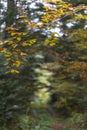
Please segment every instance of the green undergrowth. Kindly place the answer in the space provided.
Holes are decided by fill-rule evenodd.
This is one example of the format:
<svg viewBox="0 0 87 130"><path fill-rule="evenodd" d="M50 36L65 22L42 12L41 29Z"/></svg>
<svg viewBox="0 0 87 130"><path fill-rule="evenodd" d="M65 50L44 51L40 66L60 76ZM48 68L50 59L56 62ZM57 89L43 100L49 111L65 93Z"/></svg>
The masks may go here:
<svg viewBox="0 0 87 130"><path fill-rule="evenodd" d="M17 117L16 121L13 122L15 123L11 122L13 123L9 125L11 126L2 125L4 126L0 127L0 130L53 130L52 127L52 125L53 123L58 121L60 119L51 116L46 110L39 110L39 113L38 111L36 116L28 115L29 114L25 115L21 115L18 117Z"/></svg>
<svg viewBox="0 0 87 130"><path fill-rule="evenodd" d="M0 126L0 130L56 130L57 127L59 127L57 126L61 124L61 126L60 130L87 130L87 114L74 113L72 117L65 118L64 116L64 118L59 116L60 117L54 117L49 113L47 112L49 111L44 110L40 110L38 111L36 116L28 115L30 114L24 115L25 114L21 115L15 119L16 120L11 123L7 123L9 124L7 125L4 124L1 128Z"/></svg>

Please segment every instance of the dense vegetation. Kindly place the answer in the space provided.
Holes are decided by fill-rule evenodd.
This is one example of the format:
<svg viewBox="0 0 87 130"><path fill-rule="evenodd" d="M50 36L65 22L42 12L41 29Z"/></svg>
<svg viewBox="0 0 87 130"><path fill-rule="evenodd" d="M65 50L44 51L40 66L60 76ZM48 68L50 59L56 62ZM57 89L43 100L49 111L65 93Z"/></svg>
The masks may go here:
<svg viewBox="0 0 87 130"><path fill-rule="evenodd" d="M39 2L34 0L30 1L24 0L25 1L16 0L18 1L10 0L6 0L7 7L3 4L1 0L0 6L1 10L0 14L1 18L0 25L1 25L0 48L0 107L0 130L52 130L50 129L59 130L86 130L87 128L87 28L87 10L86 1L75 1L71 3L67 0L63 1L62 0Z"/></svg>

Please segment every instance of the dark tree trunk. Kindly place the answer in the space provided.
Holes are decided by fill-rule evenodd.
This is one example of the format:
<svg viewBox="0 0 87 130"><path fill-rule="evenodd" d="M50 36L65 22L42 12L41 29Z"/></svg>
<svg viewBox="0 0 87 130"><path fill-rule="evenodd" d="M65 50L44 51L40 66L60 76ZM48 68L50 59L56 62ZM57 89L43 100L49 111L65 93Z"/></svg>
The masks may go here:
<svg viewBox="0 0 87 130"><path fill-rule="evenodd" d="M14 24L15 20L16 12L16 5L14 0L7 0L7 10L6 14L5 21L6 28L9 27ZM6 38L8 38L8 34L6 30L5 29L4 36Z"/></svg>

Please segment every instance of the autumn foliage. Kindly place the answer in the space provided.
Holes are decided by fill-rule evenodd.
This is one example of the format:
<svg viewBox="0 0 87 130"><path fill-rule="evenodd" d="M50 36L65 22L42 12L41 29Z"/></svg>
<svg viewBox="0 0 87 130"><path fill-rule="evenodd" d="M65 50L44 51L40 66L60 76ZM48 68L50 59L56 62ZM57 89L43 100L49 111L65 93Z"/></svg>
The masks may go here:
<svg viewBox="0 0 87 130"><path fill-rule="evenodd" d="M1 111L1 117L3 120L13 119L16 112L16 118L23 112L25 114L29 114L33 113L32 115L36 116L38 107L45 108L49 106L52 106L56 112L65 117L73 116L73 113L83 113L87 112L87 52L87 32L86 28L87 12L87 5L81 5L73 7L71 3L65 2L61 0L57 0L55 1L44 1L39 3L35 2L37 8L30 8L30 10L25 9L26 6L20 7L16 6L16 15L14 24L5 28L8 38L3 41L4 42L0 41L0 57L2 61L0 64L2 70L0 70L0 75L2 79L0 81L1 89L0 87L1 95L1 99L0 104L2 104L4 96L4 102L0 109ZM47 89L47 94L50 95L50 99L45 106L40 104L37 97L35 97L35 92L40 93L38 89L45 88ZM62 127L66 128L68 125L60 122L56 122L51 126L55 130L61 130ZM37 105L33 103L36 101ZM43 3L46 2L46 4Z"/></svg>

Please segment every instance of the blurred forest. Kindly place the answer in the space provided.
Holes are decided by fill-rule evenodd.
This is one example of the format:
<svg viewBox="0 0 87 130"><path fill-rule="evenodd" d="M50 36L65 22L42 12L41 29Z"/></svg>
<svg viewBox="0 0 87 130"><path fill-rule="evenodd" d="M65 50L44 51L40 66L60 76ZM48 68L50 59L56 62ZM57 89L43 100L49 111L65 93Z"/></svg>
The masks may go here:
<svg viewBox="0 0 87 130"><path fill-rule="evenodd" d="M77 130L87 130L87 1L85 0L22 0L0 0L0 130Z"/></svg>

